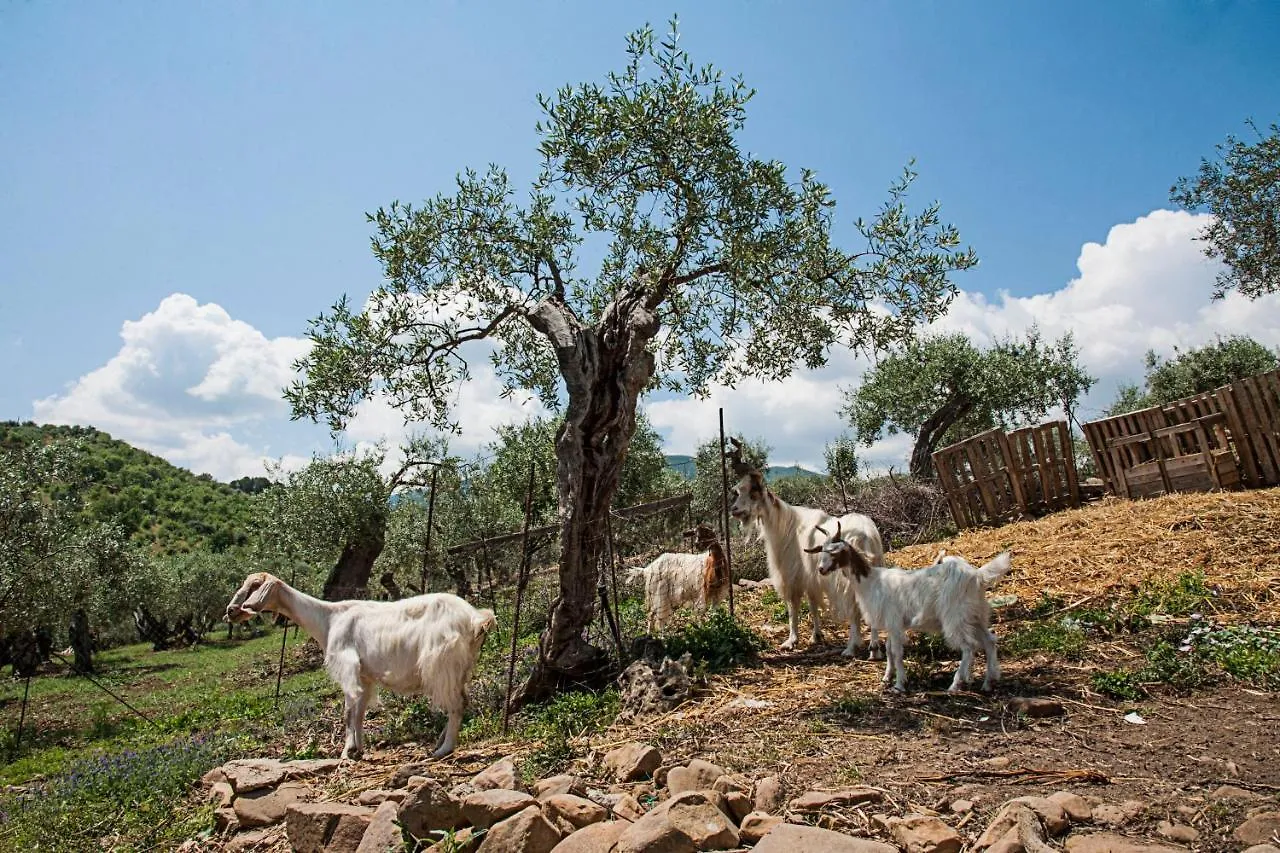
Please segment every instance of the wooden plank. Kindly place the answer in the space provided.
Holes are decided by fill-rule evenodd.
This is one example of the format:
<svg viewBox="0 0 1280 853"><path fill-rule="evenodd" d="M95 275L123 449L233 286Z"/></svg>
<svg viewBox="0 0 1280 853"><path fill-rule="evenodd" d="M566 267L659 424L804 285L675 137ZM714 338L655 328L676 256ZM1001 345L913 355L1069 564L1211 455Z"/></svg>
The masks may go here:
<svg viewBox="0 0 1280 853"><path fill-rule="evenodd" d="M1227 418L1230 442L1239 460L1242 480L1249 487L1260 487L1264 484L1252 443L1243 425L1235 398L1235 388L1233 384L1219 389L1219 398Z"/></svg>
<svg viewBox="0 0 1280 853"><path fill-rule="evenodd" d="M1075 457L1075 450L1069 426L1065 420L1058 420L1057 425L1058 433L1066 453L1066 471L1068 495L1071 507L1081 507L1081 502L1078 473Z"/></svg>
<svg viewBox="0 0 1280 853"><path fill-rule="evenodd" d="M1233 383L1233 392L1238 405L1243 426L1245 439L1251 442L1260 473L1260 485L1274 485L1280 483L1280 454L1277 454L1268 438L1268 422L1267 411L1261 400L1261 394L1257 393L1256 385L1250 377Z"/></svg>
<svg viewBox="0 0 1280 853"><path fill-rule="evenodd" d="M1257 431L1266 447L1275 471L1272 484L1280 483L1280 371L1275 371L1248 378L1247 382L1251 387L1251 394L1256 403L1260 421Z"/></svg>
<svg viewBox="0 0 1280 853"><path fill-rule="evenodd" d="M940 485L948 502L957 529L964 529L972 526L961 498L962 485L958 474L955 468L955 454L949 446L934 452L931 457L939 477Z"/></svg>

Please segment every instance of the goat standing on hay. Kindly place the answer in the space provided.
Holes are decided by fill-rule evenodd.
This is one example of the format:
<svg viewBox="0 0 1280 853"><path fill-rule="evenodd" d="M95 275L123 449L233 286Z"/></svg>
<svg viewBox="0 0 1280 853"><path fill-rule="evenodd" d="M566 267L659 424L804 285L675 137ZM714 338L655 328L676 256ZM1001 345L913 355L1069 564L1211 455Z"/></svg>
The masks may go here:
<svg viewBox="0 0 1280 853"><path fill-rule="evenodd" d="M449 716L432 756L442 757L454 751L466 701L466 689L484 639L497 621L489 609L478 610L461 598L447 593L425 594L397 601L321 601L298 591L271 574L262 572L249 575L225 610L228 622L243 622L264 611L287 617L309 633L324 650L326 670L344 692L346 734L342 758L360 758L363 742L363 722L367 706L381 684L396 693L424 695Z"/></svg>
<svg viewBox="0 0 1280 853"><path fill-rule="evenodd" d="M982 687L986 691L1001 676L995 636L990 629L990 608L985 591L1011 569L1010 552L1003 552L978 569L962 558L941 553L931 566L907 572L901 568L873 565L856 545L842 539L839 522L832 536L808 553L820 553L819 571L820 575L842 574L851 578L858 604L870 623L885 630L887 651L883 681L886 685L896 671L895 692L905 691L906 676L903 655L907 629L941 634L949 647L961 650L961 661L948 692L954 693L970 681L973 656L980 646L986 652L986 672ZM826 535L821 526L815 530Z"/></svg>
<svg viewBox="0 0 1280 853"><path fill-rule="evenodd" d="M727 560L716 533L712 528L700 524L695 528L684 532L683 537L691 540L698 553L663 553L646 566L632 569L628 576L628 581L644 578L646 611L648 615L647 630L651 635L660 632L679 608L687 604L695 605L700 612L727 600L730 582Z"/></svg>
<svg viewBox="0 0 1280 853"><path fill-rule="evenodd" d="M849 637L843 656L853 656L862 648L861 617L849 580L841 574L822 576L817 571L817 560L810 548L816 544L821 551L822 540L814 532L815 526L836 521L822 509L789 505L769 490L761 473L743 461L741 443L732 438L733 449L729 455L739 482L731 492L731 515L745 524L754 522L765 542L769 575L775 590L787 605L790 633L781 648L793 649L798 640L799 611L802 600L807 598L813 624L812 643L821 644L820 605L826 597L836 618L849 620ZM884 547L878 530L871 518L850 512L838 520L851 540L875 563L883 562ZM879 646L877 624L869 621L872 657Z"/></svg>

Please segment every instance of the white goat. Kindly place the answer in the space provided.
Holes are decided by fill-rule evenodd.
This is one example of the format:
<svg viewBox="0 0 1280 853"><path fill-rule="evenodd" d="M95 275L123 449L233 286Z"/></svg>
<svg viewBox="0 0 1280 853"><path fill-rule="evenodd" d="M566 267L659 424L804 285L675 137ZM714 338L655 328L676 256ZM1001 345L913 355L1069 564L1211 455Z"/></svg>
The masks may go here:
<svg viewBox="0 0 1280 853"><path fill-rule="evenodd" d="M346 734L342 758L359 758L363 745L363 721L369 701L376 698L378 684L400 694L422 694L448 715L448 722L436 745L433 757L443 757L453 751L467 700L466 689L483 641L496 622L492 610L478 610L462 599L447 593L426 594L397 601L322 601L300 592L271 574L262 572L249 575L225 610L228 622L243 622L264 611L282 614L308 632L324 650L326 670L344 692Z"/></svg>
<svg viewBox="0 0 1280 853"><path fill-rule="evenodd" d="M696 606L700 612L727 599L730 582L727 560L715 531L704 524L683 533L685 538L693 540L693 546L698 553L663 553L646 566L632 569L627 577L630 582L643 577L648 631L652 635L660 632L679 608L687 604Z"/></svg>
<svg viewBox="0 0 1280 853"><path fill-rule="evenodd" d="M985 691L1001 676L995 636L990 627L990 608L985 591L1011 569L1010 553L1004 551L979 569L962 558L941 553L929 567L911 571L872 564L858 547L842 539L839 523L833 534L810 553L820 553L819 571L820 575L843 574L851 579L856 600L869 622L886 631L887 659L883 681L887 684L896 672L894 691L904 692L906 680L903 653L907 629L941 634L949 647L961 650L961 661L948 692L955 692L970 681L973 656L980 646L986 653Z"/></svg>
<svg viewBox="0 0 1280 853"><path fill-rule="evenodd" d="M732 493L731 515L745 524L756 523L765 542L769 574L775 590L787 605L790 631L782 649L793 649L798 640L799 611L802 600L807 598L813 623L812 643L821 644L820 606L825 596L835 617L849 622L849 639L842 655L853 656L862 648L861 618L849 579L839 574L822 577L817 571L817 560L808 549L816 544L821 551L822 539L814 532L815 526L836 521L821 509L793 506L780 499L768 488L761 473L742 464L735 457L735 472L746 472ZM851 512L838 520L853 542L875 562L882 562L884 549L879 531L869 517ZM880 645L876 623L869 622L872 656Z"/></svg>

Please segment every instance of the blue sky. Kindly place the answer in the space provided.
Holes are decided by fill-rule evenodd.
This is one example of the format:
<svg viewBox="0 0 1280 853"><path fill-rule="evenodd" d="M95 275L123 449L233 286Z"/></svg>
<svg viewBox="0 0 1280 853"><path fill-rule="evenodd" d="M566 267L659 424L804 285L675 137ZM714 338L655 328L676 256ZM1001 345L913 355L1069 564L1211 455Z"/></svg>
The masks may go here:
<svg viewBox="0 0 1280 853"><path fill-rule="evenodd" d="M917 202L937 199L983 262L956 280L966 293L943 325L988 337L1035 322L1075 331L1101 384L1090 405L1101 406L1120 378L1141 376L1141 352L1202 343L1216 333L1245 330L1279 344L1280 302L1208 305L1213 270L1190 241L1198 221L1169 213L1168 186L1250 116L1265 124L1280 117L1280 5L1261 2L1132 2L1117 3L466 3L7 3L0 12L0 418L87 422L161 453L177 463L226 477L260 468L262 456L303 456L329 445L324 430L292 423L274 395L310 319L345 292L359 300L379 281L364 214L397 198L413 202L449 187L458 169L496 162L525 184L535 169L536 93L600 77L623 62L623 34L647 21L660 28L677 11L686 49L756 87L743 144L755 153L815 169L834 191L842 224L875 212L891 179L911 156L918 160ZM866 364L840 354L829 368L771 387L748 387L704 401L656 401L650 410L676 453L710 433L719 403L775 446L778 461L819 462L822 442L839 431L837 394ZM459 405L475 427L458 444L464 451L488 441L488 426L521 413L496 402L483 377ZM393 416L371 411L351 441L396 434ZM902 453L901 441L876 449L886 461Z"/></svg>

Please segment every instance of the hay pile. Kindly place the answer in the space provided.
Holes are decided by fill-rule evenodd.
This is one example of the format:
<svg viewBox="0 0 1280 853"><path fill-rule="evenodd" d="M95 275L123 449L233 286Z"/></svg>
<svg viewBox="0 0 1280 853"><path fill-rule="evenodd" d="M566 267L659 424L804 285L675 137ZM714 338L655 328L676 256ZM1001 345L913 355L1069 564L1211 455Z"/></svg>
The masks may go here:
<svg viewBox="0 0 1280 853"><path fill-rule="evenodd" d="M1243 617L1275 620L1280 614L1280 488L1243 492L1180 494L1139 501L1109 498L1097 504L999 528L969 530L943 542L891 551L890 560L905 567L919 567L932 562L941 547L978 565L1006 548L1013 552L1013 571L1000 584L997 594L1013 593L1028 604L1044 592L1074 600L1088 596L1104 603L1109 595L1128 595L1150 582L1172 582L1185 572L1203 573L1207 585L1218 587L1223 603Z"/></svg>

